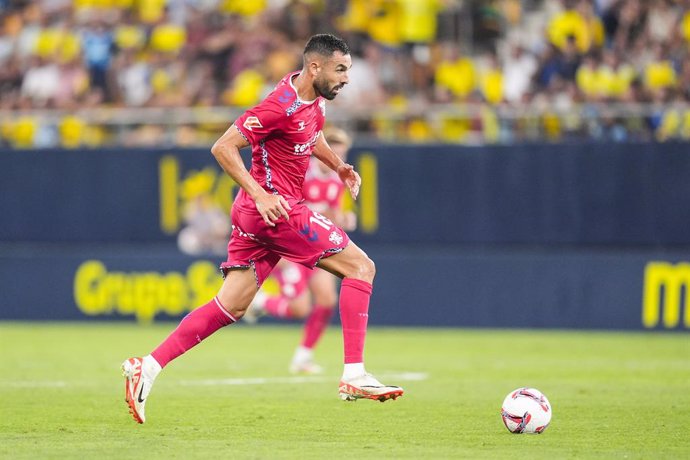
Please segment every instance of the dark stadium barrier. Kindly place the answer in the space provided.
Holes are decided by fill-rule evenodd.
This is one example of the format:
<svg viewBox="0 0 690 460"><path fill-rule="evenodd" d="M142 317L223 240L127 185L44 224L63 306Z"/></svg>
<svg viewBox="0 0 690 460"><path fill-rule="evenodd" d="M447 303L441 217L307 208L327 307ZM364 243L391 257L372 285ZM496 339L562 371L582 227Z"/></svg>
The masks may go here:
<svg viewBox="0 0 690 460"><path fill-rule="evenodd" d="M568 144L471 147L445 146L361 146L353 150L352 160L365 180L357 207L361 229L353 234L357 240L368 243L401 244L417 243L458 244L676 245L690 245L690 203L690 156L687 144ZM224 208L229 208L236 185L222 173L207 149L188 150L17 151L0 154L0 241L27 242L130 243L171 242L179 229L183 205L192 191L206 191Z"/></svg>
<svg viewBox="0 0 690 460"><path fill-rule="evenodd" d="M355 208L361 225L352 238L376 260L378 273L371 315L371 324L498 327L537 327L690 330L690 201L690 159L686 144L582 144L578 145L526 145L506 147L412 146L357 146L351 158L365 181ZM230 207L237 185L221 172L208 150L110 150L4 151L0 159L0 320L76 320L101 319L150 321L175 318L214 295L220 281L216 268L220 260L198 260L181 255L175 244L186 202L199 191L209 194L224 210Z"/></svg>
<svg viewBox="0 0 690 460"><path fill-rule="evenodd" d="M528 328L634 329L690 331L690 319L687 292L690 281L690 252L669 254L661 251L509 249L458 249L438 247L407 248L375 246L364 248L376 262L378 271L370 314L371 325ZM214 296L221 281L217 267L220 260L189 258L169 249L141 247L100 247L64 249L25 247L0 251L0 320L136 320L143 322L176 318Z"/></svg>

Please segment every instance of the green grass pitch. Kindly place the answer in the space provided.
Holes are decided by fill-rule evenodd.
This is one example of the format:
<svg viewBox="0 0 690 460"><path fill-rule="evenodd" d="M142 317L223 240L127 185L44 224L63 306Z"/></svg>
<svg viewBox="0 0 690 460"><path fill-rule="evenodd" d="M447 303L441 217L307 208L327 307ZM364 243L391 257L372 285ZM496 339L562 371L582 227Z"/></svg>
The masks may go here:
<svg viewBox="0 0 690 460"><path fill-rule="evenodd" d="M127 412L119 366L123 359L151 351L175 325L170 323L145 327L128 324L52 324L0 323L0 458L132 458L136 459L203 458L261 459L298 458L358 459L363 458L544 458L690 458L690 340L687 333L644 333L371 328L367 339L367 368L382 380L405 387L405 397L384 403L372 401L342 402L336 395L341 363L341 343L339 327L331 327L317 352L317 360L327 368L323 377L296 379L287 373L287 365L301 331L295 326L241 325L224 329L173 363L160 375L147 404L147 424L138 426ZM544 392L552 403L554 415L550 426L543 435L512 435L503 426L499 413L504 395L519 386L533 386Z"/></svg>

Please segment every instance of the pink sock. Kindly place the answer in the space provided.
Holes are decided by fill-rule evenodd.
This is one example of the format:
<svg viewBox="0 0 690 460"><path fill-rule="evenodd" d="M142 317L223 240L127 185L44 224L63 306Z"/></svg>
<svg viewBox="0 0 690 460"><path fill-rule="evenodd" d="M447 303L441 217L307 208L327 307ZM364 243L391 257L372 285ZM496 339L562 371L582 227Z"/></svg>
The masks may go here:
<svg viewBox="0 0 690 460"><path fill-rule="evenodd" d="M341 284L339 307L343 333L344 345L344 361L346 364L363 362L363 352L367 326L369 302L372 291L372 284L361 280L349 278L344 278Z"/></svg>
<svg viewBox="0 0 690 460"><path fill-rule="evenodd" d="M312 349L321 337L323 333L327 328L330 322L334 309L326 307L315 305L312 311L306 321L304 327L303 339L301 345L306 348Z"/></svg>
<svg viewBox="0 0 690 460"><path fill-rule="evenodd" d="M289 308L289 302L287 298L282 296L274 296L272 297L268 297L265 302L264 308L268 315L278 318L292 318L292 314Z"/></svg>
<svg viewBox="0 0 690 460"><path fill-rule="evenodd" d="M232 324L237 321L221 304L216 296L212 301L194 310L184 317L177 327L151 354L161 367L165 367L170 361L176 358L195 346L222 327Z"/></svg>

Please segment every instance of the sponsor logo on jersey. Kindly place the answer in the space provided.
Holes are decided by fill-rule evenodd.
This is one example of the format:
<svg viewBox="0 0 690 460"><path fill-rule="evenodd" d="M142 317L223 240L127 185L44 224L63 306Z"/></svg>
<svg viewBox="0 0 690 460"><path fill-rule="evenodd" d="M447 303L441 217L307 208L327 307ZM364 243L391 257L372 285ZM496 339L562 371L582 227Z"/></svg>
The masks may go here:
<svg viewBox="0 0 690 460"><path fill-rule="evenodd" d="M297 131L303 131L305 128L305 122L303 121L298 121L298 127Z"/></svg>
<svg viewBox="0 0 690 460"><path fill-rule="evenodd" d="M309 154L309 148L315 144L318 138L322 131L318 131L308 142L301 144L294 144L294 154L299 155Z"/></svg>
<svg viewBox="0 0 690 460"><path fill-rule="evenodd" d="M257 116L251 116L246 118L243 124L243 127L249 131L253 131L253 128L263 128L263 126Z"/></svg>

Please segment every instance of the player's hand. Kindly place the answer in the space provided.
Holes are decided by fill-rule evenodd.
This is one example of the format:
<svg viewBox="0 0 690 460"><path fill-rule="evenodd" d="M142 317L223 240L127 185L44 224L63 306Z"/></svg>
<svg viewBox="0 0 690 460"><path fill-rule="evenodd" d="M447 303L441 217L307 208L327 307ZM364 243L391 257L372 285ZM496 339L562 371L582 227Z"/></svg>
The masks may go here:
<svg viewBox="0 0 690 460"><path fill-rule="evenodd" d="M268 226L275 227L275 222L282 217L289 221L289 212L291 208L287 201L282 196L265 193L255 200L255 204L257 209L264 221Z"/></svg>
<svg viewBox="0 0 690 460"><path fill-rule="evenodd" d="M339 166L336 171L342 181L348 188L353 199L357 200L356 199L358 195L361 183L361 179L358 173L355 171L353 166L349 164L344 164Z"/></svg>

